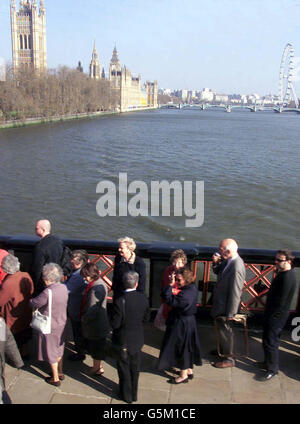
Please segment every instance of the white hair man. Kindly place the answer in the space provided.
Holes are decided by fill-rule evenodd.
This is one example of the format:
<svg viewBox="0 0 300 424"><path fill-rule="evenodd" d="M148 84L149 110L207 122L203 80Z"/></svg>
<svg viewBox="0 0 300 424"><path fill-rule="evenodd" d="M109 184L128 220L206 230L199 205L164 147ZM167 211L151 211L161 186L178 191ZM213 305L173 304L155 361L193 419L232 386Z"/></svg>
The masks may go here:
<svg viewBox="0 0 300 424"><path fill-rule="evenodd" d="M34 295L38 295L44 288L42 277L42 270L44 265L48 263L54 263L61 264L61 260L63 251L63 243L58 237L51 234L51 225L50 221L46 219L43 219L36 222L35 229L36 235L40 237L41 239L36 245L34 250L32 263L30 273L33 279L35 291L34 290Z"/></svg>
<svg viewBox="0 0 300 424"><path fill-rule="evenodd" d="M235 361L233 357L233 335L232 322L239 309L242 291L245 279L245 265L238 253L238 246L235 240L231 239L223 239L219 245L219 256L215 254L212 258L213 262L213 269L217 276L217 282L214 289L211 316L216 320L219 329L220 343L220 349L225 359L214 363L213 365L218 368L225 368L235 366Z"/></svg>

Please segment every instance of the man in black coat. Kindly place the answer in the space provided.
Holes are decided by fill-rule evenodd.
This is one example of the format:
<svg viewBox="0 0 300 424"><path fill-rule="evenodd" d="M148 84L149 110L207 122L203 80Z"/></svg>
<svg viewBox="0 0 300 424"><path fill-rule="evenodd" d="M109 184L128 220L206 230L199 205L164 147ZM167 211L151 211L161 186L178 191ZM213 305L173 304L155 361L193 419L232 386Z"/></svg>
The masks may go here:
<svg viewBox="0 0 300 424"><path fill-rule="evenodd" d="M139 276L136 271L130 271L124 275L123 279L124 289L124 294L114 302L111 320L111 324L113 331L113 342L126 347L128 354L126 359L117 358L117 365L119 380L119 394L121 399L128 403L130 403L137 400L138 383L141 355L141 350L144 343L144 335L143 324L148 318L149 310L149 306L147 298L145 294L137 291Z"/></svg>
<svg viewBox="0 0 300 424"><path fill-rule="evenodd" d="M280 334L288 319L290 306L296 289L296 280L292 264L294 257L291 251L287 250L278 250L275 261L277 270L277 274L273 280L270 289L268 293L264 315L263 336L264 361L260 364L266 371L260 380L266 381L278 374L279 364L279 354Z"/></svg>
<svg viewBox="0 0 300 424"><path fill-rule="evenodd" d="M51 223L47 220L40 220L36 222L35 231L37 236L41 237L41 240L36 244L33 255L33 260L31 266L30 273L32 277L34 284L34 296L39 294L44 290L44 285L42 279L42 269L45 264L50 263L55 263L61 266L61 262L63 251L63 242L57 237L51 234Z"/></svg>

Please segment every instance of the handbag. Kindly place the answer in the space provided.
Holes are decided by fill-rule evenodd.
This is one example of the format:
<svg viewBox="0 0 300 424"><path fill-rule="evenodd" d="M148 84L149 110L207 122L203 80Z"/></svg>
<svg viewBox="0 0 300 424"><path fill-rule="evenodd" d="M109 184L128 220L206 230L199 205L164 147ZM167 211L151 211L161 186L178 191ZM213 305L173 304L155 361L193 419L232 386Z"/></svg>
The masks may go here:
<svg viewBox="0 0 300 424"><path fill-rule="evenodd" d="M163 316L163 312L164 306L165 304L162 303L159 308L155 317L154 322L154 326L160 330L162 331L166 331L166 320Z"/></svg>
<svg viewBox="0 0 300 424"><path fill-rule="evenodd" d="M119 343L118 341L114 341L112 337L110 348L110 355L114 358L118 360L121 360L126 361L128 358L128 353L127 348L124 343ZM122 298L122 304L123 316L122 321L121 328L124 326L125 322L125 300L126 299Z"/></svg>
<svg viewBox="0 0 300 424"><path fill-rule="evenodd" d="M41 333L46 335L51 333L51 325L52 305L52 290L48 289L49 295L49 316L44 315L40 313L38 309L36 309L33 313L32 319L30 325L33 329Z"/></svg>

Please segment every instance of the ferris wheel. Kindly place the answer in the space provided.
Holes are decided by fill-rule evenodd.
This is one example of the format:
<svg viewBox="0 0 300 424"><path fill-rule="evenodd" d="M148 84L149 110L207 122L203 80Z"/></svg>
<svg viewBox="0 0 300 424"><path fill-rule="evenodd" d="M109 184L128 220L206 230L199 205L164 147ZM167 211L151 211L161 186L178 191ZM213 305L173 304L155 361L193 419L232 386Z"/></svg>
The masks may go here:
<svg viewBox="0 0 300 424"><path fill-rule="evenodd" d="M279 82L279 100L282 107L288 105L291 101L293 99L295 103L296 108L298 108L298 99L294 87L293 83L294 73L294 50L292 44L288 43L285 47L283 53L280 67Z"/></svg>

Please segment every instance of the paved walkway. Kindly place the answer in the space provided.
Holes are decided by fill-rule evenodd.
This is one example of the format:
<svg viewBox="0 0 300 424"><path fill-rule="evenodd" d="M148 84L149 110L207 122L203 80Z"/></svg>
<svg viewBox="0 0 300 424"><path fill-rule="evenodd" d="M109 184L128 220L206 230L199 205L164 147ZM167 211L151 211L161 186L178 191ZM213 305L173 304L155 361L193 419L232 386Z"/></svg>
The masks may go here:
<svg viewBox="0 0 300 424"><path fill-rule="evenodd" d="M254 404L258 403L279 404L300 403L300 351L299 344L292 341L288 332L283 334L281 346L281 372L268 382L261 382L256 379L261 373L255 365L256 361L262 360L261 331L249 330L250 353L248 358L240 357L235 368L217 369L210 364L215 358L208 353L215 348L215 336L213 326L206 324L199 324L199 333L203 357L203 366L194 368L195 378L186 384L176 386L168 384L167 380L172 373L160 373L155 368L163 333L156 329L150 323L145 326L145 342L142 358L142 369L139 382L138 404L204 404L208 403L225 404ZM46 384L44 380L49 369L47 364L33 360L26 363L25 369L18 370L6 365L6 385L13 404L104 404L108 405L123 404L117 397L118 379L114 361L110 360L104 362L105 374L97 377L88 375L88 368L93 362L88 355L84 362L74 363L64 359L64 372L66 377L59 388ZM68 342L66 346L65 357L72 351L73 342ZM242 341L242 332L238 329L237 338ZM33 342L30 350L34 349Z"/></svg>

